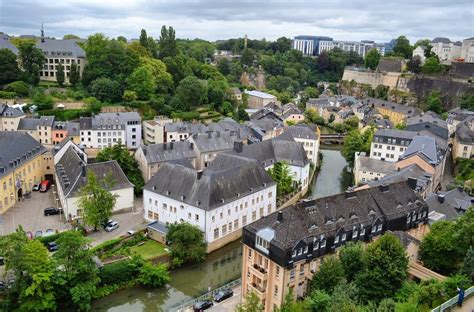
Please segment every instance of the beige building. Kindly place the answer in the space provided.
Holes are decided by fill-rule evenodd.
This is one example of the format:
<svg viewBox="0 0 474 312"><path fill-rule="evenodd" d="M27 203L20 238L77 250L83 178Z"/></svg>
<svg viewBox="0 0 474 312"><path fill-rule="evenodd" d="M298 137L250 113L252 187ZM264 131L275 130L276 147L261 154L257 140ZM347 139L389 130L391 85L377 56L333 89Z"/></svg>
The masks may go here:
<svg viewBox="0 0 474 312"><path fill-rule="evenodd" d="M473 37L463 40L463 41L461 49L461 58L467 63L473 63L474 61L474 37Z"/></svg>
<svg viewBox="0 0 474 312"><path fill-rule="evenodd" d="M452 61L461 57L461 50L462 43L458 41L459 42L452 42L447 38L438 37L434 39L431 43L432 48L432 52L437 55L441 63L450 64Z"/></svg>
<svg viewBox="0 0 474 312"><path fill-rule="evenodd" d="M17 131L21 132L25 132L31 135L34 139L38 140L41 144L48 145L53 145L54 142L53 137L53 128L55 116L42 116L39 118L25 118L21 119L18 125Z"/></svg>
<svg viewBox="0 0 474 312"><path fill-rule="evenodd" d="M25 118L25 114L21 111L19 109L10 107L6 104L0 104L0 131L16 131L20 122L21 119Z"/></svg>
<svg viewBox="0 0 474 312"><path fill-rule="evenodd" d="M474 116L471 116L466 120L458 124L456 128L455 135L453 142L453 159L460 158L470 158L474 157Z"/></svg>
<svg viewBox="0 0 474 312"><path fill-rule="evenodd" d="M267 105L271 103L275 103L277 102L277 98L273 95L263 92L254 90L252 91L248 91L246 90L245 92L248 96L248 108L256 109L260 109Z"/></svg>
<svg viewBox="0 0 474 312"><path fill-rule="evenodd" d="M162 143L166 142L165 137L165 125L173 122L173 120L169 118L162 116L156 116L153 120L149 120L143 121L143 127L144 135L143 139L146 144L155 144Z"/></svg>

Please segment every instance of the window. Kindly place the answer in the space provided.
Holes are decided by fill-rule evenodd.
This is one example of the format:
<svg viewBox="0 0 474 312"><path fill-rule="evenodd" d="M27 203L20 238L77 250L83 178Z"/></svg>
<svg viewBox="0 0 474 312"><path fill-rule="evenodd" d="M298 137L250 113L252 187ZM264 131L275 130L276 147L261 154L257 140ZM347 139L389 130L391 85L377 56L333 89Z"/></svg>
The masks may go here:
<svg viewBox="0 0 474 312"><path fill-rule="evenodd" d="M308 246L305 246L303 252L304 253L306 254L308 251Z"/></svg>
<svg viewBox="0 0 474 312"><path fill-rule="evenodd" d="M274 290L274 296L277 297L278 295L278 287L279 286L275 285Z"/></svg>
<svg viewBox="0 0 474 312"><path fill-rule="evenodd" d="M228 216L232 215L231 214L231 210L229 208L228 210Z"/></svg>
<svg viewBox="0 0 474 312"><path fill-rule="evenodd" d="M215 228L214 231L214 239L217 239L219 236L219 228Z"/></svg>
<svg viewBox="0 0 474 312"><path fill-rule="evenodd" d="M199 215L197 214L195 214L195 221L198 222L199 222Z"/></svg>
<svg viewBox="0 0 474 312"><path fill-rule="evenodd" d="M292 257L296 257L297 253L297 251L295 248L292 252Z"/></svg>
<svg viewBox="0 0 474 312"><path fill-rule="evenodd" d="M377 226L375 224L372 228L371 232L373 233L377 232L376 231Z"/></svg>
<svg viewBox="0 0 474 312"><path fill-rule="evenodd" d="M304 266L302 263L300 266L300 276L304 276Z"/></svg>
<svg viewBox="0 0 474 312"><path fill-rule="evenodd" d="M251 259L252 257L252 251L253 250L249 249L249 253L248 258Z"/></svg>
<svg viewBox="0 0 474 312"><path fill-rule="evenodd" d="M264 208L263 207L259 209L259 216L262 217L264 212Z"/></svg>
<svg viewBox="0 0 474 312"><path fill-rule="evenodd" d="M341 241L345 241L346 239L346 233L343 233L342 236Z"/></svg>
<svg viewBox="0 0 474 312"><path fill-rule="evenodd" d="M163 203L163 205L162 205L164 210L167 210L167 204Z"/></svg>
<svg viewBox="0 0 474 312"><path fill-rule="evenodd" d="M246 225L247 223L247 216L243 216L242 219L242 226Z"/></svg>
<svg viewBox="0 0 474 312"><path fill-rule="evenodd" d="M326 241L327 240L323 239L320 244L321 249L322 248L325 248L326 246Z"/></svg>
<svg viewBox="0 0 474 312"><path fill-rule="evenodd" d="M275 271L276 277L279 277L280 272L280 268L277 264L276 266L276 270Z"/></svg>
<svg viewBox="0 0 474 312"><path fill-rule="evenodd" d="M293 281L295 277L295 269L294 268L290 270L290 281Z"/></svg>
<svg viewBox="0 0 474 312"><path fill-rule="evenodd" d="M252 214L252 221L255 221L256 219L256 211L253 211Z"/></svg>
<svg viewBox="0 0 474 312"><path fill-rule="evenodd" d="M220 215L220 219L223 219L223 213L221 211Z"/></svg>
<svg viewBox="0 0 474 312"><path fill-rule="evenodd" d="M302 248L298 248L298 256L301 255L302 255Z"/></svg>
<svg viewBox="0 0 474 312"><path fill-rule="evenodd" d="M188 213L188 219L191 219L191 213Z"/></svg>
<svg viewBox="0 0 474 312"><path fill-rule="evenodd" d="M352 237L352 238L356 238L358 234L358 231L357 230L353 230Z"/></svg>
<svg viewBox="0 0 474 312"><path fill-rule="evenodd" d="M153 218L153 212L150 210L148 210L148 218L151 219Z"/></svg>
<svg viewBox="0 0 474 312"><path fill-rule="evenodd" d="M234 221L234 230L238 229L239 225L239 221L240 220L236 219Z"/></svg>
<svg viewBox="0 0 474 312"><path fill-rule="evenodd" d="M339 235L336 235L335 238L334 242L335 244L339 243Z"/></svg>
<svg viewBox="0 0 474 312"><path fill-rule="evenodd" d="M229 233L232 232L232 222L229 222L228 225L228 231Z"/></svg>
<svg viewBox="0 0 474 312"><path fill-rule="evenodd" d="M379 224L377 227L377 231L379 231L379 233L382 229L382 224Z"/></svg>
<svg viewBox="0 0 474 312"><path fill-rule="evenodd" d="M220 232L222 232L222 236L226 235L227 233L227 225L223 225L222 227L222 231Z"/></svg>
<svg viewBox="0 0 474 312"><path fill-rule="evenodd" d="M267 250L269 249L269 241L266 240L259 236L256 236L256 246L264 249Z"/></svg>
<svg viewBox="0 0 474 312"><path fill-rule="evenodd" d="M272 210L272 206L270 203L268 206L268 214L270 214Z"/></svg>
<svg viewBox="0 0 474 312"><path fill-rule="evenodd" d="M360 232L360 236L364 236L365 234L365 228L361 228Z"/></svg>
<svg viewBox="0 0 474 312"><path fill-rule="evenodd" d="M212 216L211 219L212 222L215 222L215 216Z"/></svg>
<svg viewBox="0 0 474 312"><path fill-rule="evenodd" d="M407 216L407 220L406 222L408 225L411 221L411 214L410 212Z"/></svg>

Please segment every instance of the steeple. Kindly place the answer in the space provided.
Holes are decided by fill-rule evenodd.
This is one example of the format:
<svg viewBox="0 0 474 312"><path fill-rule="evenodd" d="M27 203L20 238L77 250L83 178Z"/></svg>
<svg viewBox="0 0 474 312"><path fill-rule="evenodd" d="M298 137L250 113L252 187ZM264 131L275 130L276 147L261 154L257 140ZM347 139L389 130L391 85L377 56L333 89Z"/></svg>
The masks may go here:
<svg viewBox="0 0 474 312"><path fill-rule="evenodd" d="M41 42L45 42L44 35L44 31L43 22L41 25Z"/></svg>

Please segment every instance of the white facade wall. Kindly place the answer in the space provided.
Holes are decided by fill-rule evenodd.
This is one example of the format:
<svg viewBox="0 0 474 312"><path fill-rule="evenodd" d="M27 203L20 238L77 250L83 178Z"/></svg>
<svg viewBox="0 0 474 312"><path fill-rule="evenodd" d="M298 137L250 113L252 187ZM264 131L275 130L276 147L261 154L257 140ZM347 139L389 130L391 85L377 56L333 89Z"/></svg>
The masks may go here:
<svg viewBox="0 0 474 312"><path fill-rule="evenodd" d="M474 62L474 38L464 39L461 49L461 58L465 59L464 60L464 62L468 62L469 63Z"/></svg>
<svg viewBox="0 0 474 312"><path fill-rule="evenodd" d="M276 185L272 185L264 189L229 203L225 203L221 206L211 210L207 211L201 208L187 204L153 192L148 190L144 190L144 220L151 221L158 220L166 224L170 224L176 222L188 222L199 227L205 234L206 241L210 243L240 229L244 226L259 219L264 216L268 215L276 210Z"/></svg>
<svg viewBox="0 0 474 312"><path fill-rule="evenodd" d="M293 48L297 50L302 52L304 56L310 56L313 54L314 46L314 41L312 40L299 39L295 39L294 41Z"/></svg>
<svg viewBox="0 0 474 312"><path fill-rule="evenodd" d="M407 146L396 145L383 143L377 143L371 142L370 158L374 159L383 160L390 162L397 162L404 153L407 148Z"/></svg>
<svg viewBox="0 0 474 312"><path fill-rule="evenodd" d="M292 165L288 163L287 164L289 168L290 174L292 176L292 180L296 182L299 182L302 188L304 188L308 186L309 182L309 178L310 166L309 162L304 166L303 167ZM265 170L269 170L269 169L273 168L273 164L265 167Z"/></svg>
<svg viewBox="0 0 474 312"><path fill-rule="evenodd" d="M138 124L127 124L125 128L125 134L126 132L125 138L126 146L130 149L136 149L140 146L142 139L142 127L140 123Z"/></svg>
<svg viewBox="0 0 474 312"><path fill-rule="evenodd" d="M319 41L318 54L320 54L324 51L327 51L325 52L332 50L334 47L334 43L331 39L331 41L327 40L321 40Z"/></svg>
<svg viewBox="0 0 474 312"><path fill-rule="evenodd" d="M424 50L421 46L419 46L413 50L412 55L414 57L419 57L421 64L424 64L426 60L426 58L424 54L425 51Z"/></svg>
<svg viewBox="0 0 474 312"><path fill-rule="evenodd" d="M294 138L295 141L298 142L302 143L304 149L309 160L313 162L313 164L317 165L318 161L319 144L319 140L306 139L302 138Z"/></svg>
<svg viewBox="0 0 474 312"><path fill-rule="evenodd" d="M190 133L186 132L180 132L177 131L173 132L167 132L166 135L166 142L172 142L185 141L190 135Z"/></svg>

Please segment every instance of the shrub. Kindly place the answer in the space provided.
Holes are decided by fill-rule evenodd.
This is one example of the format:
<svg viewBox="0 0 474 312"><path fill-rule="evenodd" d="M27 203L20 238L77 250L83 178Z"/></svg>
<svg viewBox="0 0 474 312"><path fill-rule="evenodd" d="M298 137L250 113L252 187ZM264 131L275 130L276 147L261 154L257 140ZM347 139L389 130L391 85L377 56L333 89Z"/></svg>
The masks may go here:
<svg viewBox="0 0 474 312"><path fill-rule="evenodd" d="M0 98L7 99L12 99L16 97L16 93L15 92L1 91L0 92Z"/></svg>
<svg viewBox="0 0 474 312"><path fill-rule="evenodd" d="M27 84L25 82L21 81L16 81L7 85L5 89L6 91L13 92L20 96L28 96L29 92L29 88Z"/></svg>
<svg viewBox="0 0 474 312"><path fill-rule="evenodd" d="M139 280L141 284L145 286L158 287L162 286L170 281L170 276L167 270L166 265L162 264L155 266L148 262L145 262L140 270L139 276Z"/></svg>
<svg viewBox="0 0 474 312"><path fill-rule="evenodd" d="M104 242L98 245L91 249L91 252L97 255L103 253L104 253L113 249L119 244L122 242L121 238L116 238Z"/></svg>
<svg viewBox="0 0 474 312"><path fill-rule="evenodd" d="M143 260L139 258L134 258L130 260L121 261L106 265L102 267L99 273L99 276L101 280L101 285L110 285L128 282L137 278L143 264Z"/></svg>

